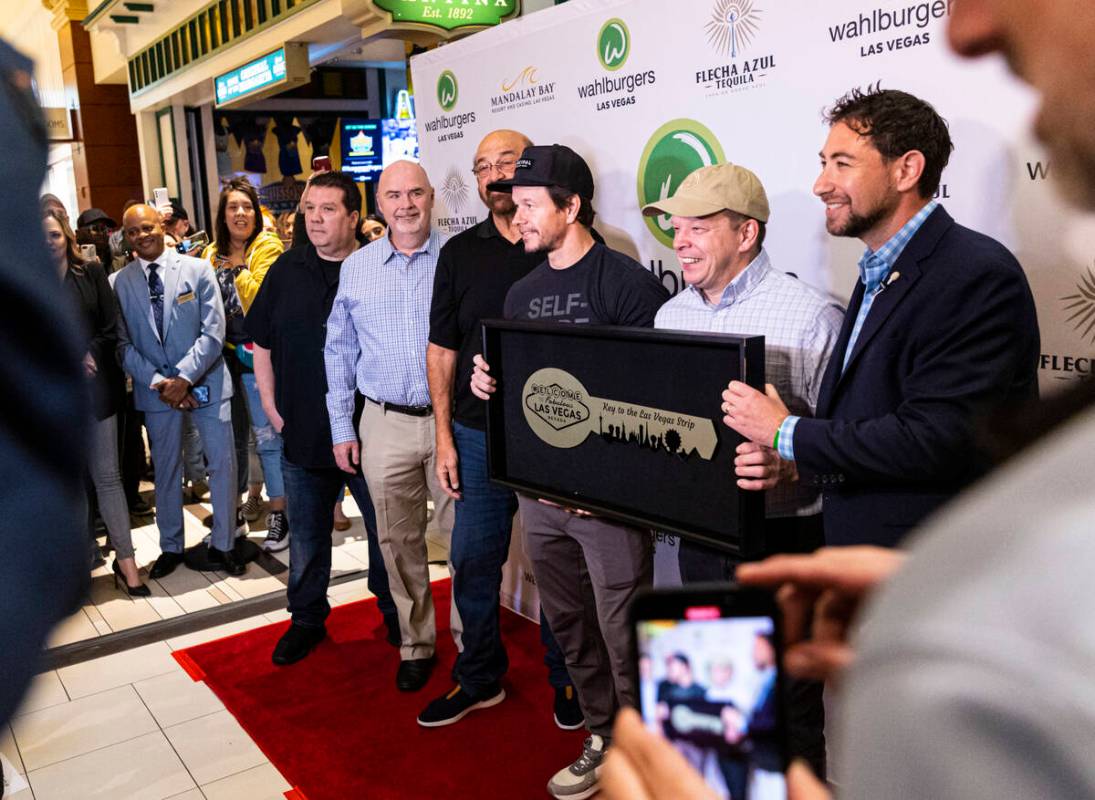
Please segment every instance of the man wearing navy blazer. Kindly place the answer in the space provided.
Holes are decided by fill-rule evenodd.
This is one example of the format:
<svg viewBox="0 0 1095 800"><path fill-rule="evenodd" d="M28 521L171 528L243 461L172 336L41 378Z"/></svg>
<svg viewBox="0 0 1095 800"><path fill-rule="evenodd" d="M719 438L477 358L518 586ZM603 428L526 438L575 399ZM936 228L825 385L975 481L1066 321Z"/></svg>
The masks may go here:
<svg viewBox="0 0 1095 800"><path fill-rule="evenodd" d="M826 227L831 235L858 237L867 247L839 338L821 386L815 419L792 416L772 390L764 395L737 381L723 394L725 422L749 440L767 445L779 458L794 462L798 478L822 489L825 542L834 545L857 544L896 545L911 528L986 471L989 465L977 446L976 424L1003 408L1017 408L1037 400L1038 327L1032 295L1021 267L1008 250L993 239L958 225L933 199L952 147L947 125L929 104L906 93L888 89L850 92L827 114L830 127L814 192L826 205Z"/></svg>
<svg viewBox="0 0 1095 800"><path fill-rule="evenodd" d="M162 551L149 573L153 579L168 575L183 560L184 540L182 500L182 413L189 413L201 436L209 474L214 521L208 559L232 575L242 574L246 567L233 553L236 512L235 461L230 409L231 381L222 357L226 320L218 283L210 263L166 249L161 215L149 205L135 205L125 212L122 228L136 256L117 276L114 286L120 308L119 349L125 370L132 376L135 408L144 412L155 470L156 514Z"/></svg>

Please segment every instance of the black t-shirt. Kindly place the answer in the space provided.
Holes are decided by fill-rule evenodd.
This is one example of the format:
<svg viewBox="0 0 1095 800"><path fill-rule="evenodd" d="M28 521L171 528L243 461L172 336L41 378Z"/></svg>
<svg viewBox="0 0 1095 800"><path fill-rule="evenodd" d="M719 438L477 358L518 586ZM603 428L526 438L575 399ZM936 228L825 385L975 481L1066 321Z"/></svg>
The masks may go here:
<svg viewBox="0 0 1095 800"><path fill-rule="evenodd" d="M543 259L543 254L525 252L522 242L510 243L498 231L490 215L485 220L451 238L441 249L436 270L431 309L429 342L441 347L458 351L454 380L453 418L462 424L480 430L486 429L485 404L471 393L469 383L473 367L473 357L482 350L480 320L501 317L507 293L515 282L529 274Z"/></svg>
<svg viewBox="0 0 1095 800"><path fill-rule="evenodd" d="M663 303L669 299L669 293L653 274L633 259L600 243L595 243L583 258L566 269L553 269L546 260L526 277L513 285L505 299L504 316L508 319L533 320L583 324L652 327L656 313Z"/></svg>
<svg viewBox="0 0 1095 800"><path fill-rule="evenodd" d="M321 260L312 244L285 251L270 269L245 319L246 331L259 347L270 350L275 380L275 403L284 422L283 437L285 458L296 466L312 468L334 467L329 419L325 399L327 388L324 356L327 322L338 287L341 263Z"/></svg>

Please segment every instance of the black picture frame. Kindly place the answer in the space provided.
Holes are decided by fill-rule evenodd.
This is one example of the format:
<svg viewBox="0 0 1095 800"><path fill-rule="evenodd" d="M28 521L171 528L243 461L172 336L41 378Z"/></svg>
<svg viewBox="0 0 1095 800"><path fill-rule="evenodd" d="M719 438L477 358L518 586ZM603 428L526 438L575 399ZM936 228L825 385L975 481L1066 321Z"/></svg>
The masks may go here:
<svg viewBox="0 0 1095 800"><path fill-rule="evenodd" d="M487 405L488 474L492 480L527 495L587 511L639 527L671 532L742 558L758 557L764 550L764 492L739 490L733 472L734 451L743 438L722 423L721 392L731 380L739 380L764 391L764 337L525 321L484 320L482 324L483 354L499 387ZM567 416L552 417L550 430L528 414L544 390L573 398L574 424ZM711 457L686 449L664 423L666 419L681 421L691 443L701 435ZM578 390L537 384L536 375L553 368L578 381ZM649 419L649 411L657 412L647 431L634 409ZM550 443L543 436L570 438L566 444ZM621 408L628 408L626 420L621 423Z"/></svg>

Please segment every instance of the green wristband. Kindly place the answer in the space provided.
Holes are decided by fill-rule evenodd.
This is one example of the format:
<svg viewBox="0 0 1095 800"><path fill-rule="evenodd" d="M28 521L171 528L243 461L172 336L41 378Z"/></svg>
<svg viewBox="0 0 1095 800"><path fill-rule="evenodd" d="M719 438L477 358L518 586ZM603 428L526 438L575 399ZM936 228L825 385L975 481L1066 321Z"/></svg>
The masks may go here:
<svg viewBox="0 0 1095 800"><path fill-rule="evenodd" d="M772 448L778 452L778 447L780 431L778 427L774 437Z"/></svg>

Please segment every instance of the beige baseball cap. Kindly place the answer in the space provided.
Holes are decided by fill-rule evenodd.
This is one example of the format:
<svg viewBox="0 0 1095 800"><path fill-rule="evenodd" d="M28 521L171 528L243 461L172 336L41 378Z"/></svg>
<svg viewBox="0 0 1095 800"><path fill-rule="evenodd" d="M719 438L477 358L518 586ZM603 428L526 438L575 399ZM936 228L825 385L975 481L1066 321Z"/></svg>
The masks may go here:
<svg viewBox="0 0 1095 800"><path fill-rule="evenodd" d="M644 206L642 212L644 216L655 216L661 214L686 217L702 217L724 210L730 210L762 222L768 222L770 210L764 186L753 172L739 165L724 163L698 169L686 177L672 197Z"/></svg>

